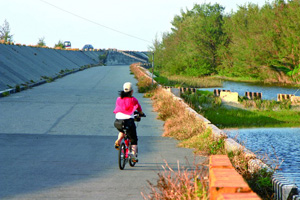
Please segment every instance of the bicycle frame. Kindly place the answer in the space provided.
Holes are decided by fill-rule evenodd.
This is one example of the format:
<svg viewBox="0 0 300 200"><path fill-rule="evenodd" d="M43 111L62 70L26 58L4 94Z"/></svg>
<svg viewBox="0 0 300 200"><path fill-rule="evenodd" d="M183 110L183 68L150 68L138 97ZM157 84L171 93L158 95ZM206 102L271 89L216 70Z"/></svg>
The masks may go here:
<svg viewBox="0 0 300 200"><path fill-rule="evenodd" d="M119 150L119 167L122 171L124 169L127 162L129 161L129 165L132 167L134 167L136 163L137 162L133 162L131 158L131 151L132 151L130 139L128 138L126 126L125 128L123 124L123 129L124 137L121 143ZM134 115L134 120L135 122L139 122L141 118L142 117L146 117L146 115L145 114L141 115L137 112L135 112Z"/></svg>
<svg viewBox="0 0 300 200"><path fill-rule="evenodd" d="M129 165L132 167L134 167L136 163L131 160L131 155L130 157L131 149L131 144L130 140L127 135L126 131L128 130L124 129L124 137L121 143L119 151L119 167L122 171L124 169L127 162L129 161Z"/></svg>

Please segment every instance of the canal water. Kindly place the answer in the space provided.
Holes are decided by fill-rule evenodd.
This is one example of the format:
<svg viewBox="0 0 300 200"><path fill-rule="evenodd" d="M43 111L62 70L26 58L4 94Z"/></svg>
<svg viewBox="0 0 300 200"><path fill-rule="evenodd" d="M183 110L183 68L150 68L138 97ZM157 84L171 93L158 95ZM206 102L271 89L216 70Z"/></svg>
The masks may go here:
<svg viewBox="0 0 300 200"><path fill-rule="evenodd" d="M280 165L278 173L282 173L285 177L300 188L300 128L249 128L247 129L238 129L224 130L228 136L237 140L247 148L261 158L266 158L269 160L268 164L272 166ZM223 81L223 87L217 88L203 88L200 90L207 90L212 91L215 89L224 89L239 93L239 96L244 96L246 92L262 92L262 98L266 100L277 100L277 94L293 94L300 97L300 89L295 87L287 87L269 86L227 81Z"/></svg>
<svg viewBox="0 0 300 200"><path fill-rule="evenodd" d="M240 144L242 144L249 150L256 154L259 158L266 159L266 163L274 167L279 165L279 173L281 173L293 183L296 183L300 189L300 128L251 128L249 129L228 129L223 132L227 133L228 137L236 139Z"/></svg>
<svg viewBox="0 0 300 200"><path fill-rule="evenodd" d="M215 89L229 90L232 92L238 92L239 96L245 96L245 92L258 92L262 93L262 99L269 100L277 100L277 94L295 94L296 96L300 96L300 88L292 87L281 87L273 86L259 85L247 83L237 82L228 81L224 81L223 83L223 87L217 88L203 88L199 90L205 90L212 91Z"/></svg>

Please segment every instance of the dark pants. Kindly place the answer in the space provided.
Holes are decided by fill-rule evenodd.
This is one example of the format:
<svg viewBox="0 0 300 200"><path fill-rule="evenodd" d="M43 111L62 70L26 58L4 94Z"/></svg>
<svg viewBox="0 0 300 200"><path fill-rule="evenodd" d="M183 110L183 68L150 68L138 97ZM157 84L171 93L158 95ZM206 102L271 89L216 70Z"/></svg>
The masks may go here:
<svg viewBox="0 0 300 200"><path fill-rule="evenodd" d="M124 133L124 129L126 128L127 132L127 134L130 140L132 145L137 145L138 140L137 136L136 127L134 120L135 119L128 119L122 120L116 119L114 123L114 125L118 130L120 132Z"/></svg>

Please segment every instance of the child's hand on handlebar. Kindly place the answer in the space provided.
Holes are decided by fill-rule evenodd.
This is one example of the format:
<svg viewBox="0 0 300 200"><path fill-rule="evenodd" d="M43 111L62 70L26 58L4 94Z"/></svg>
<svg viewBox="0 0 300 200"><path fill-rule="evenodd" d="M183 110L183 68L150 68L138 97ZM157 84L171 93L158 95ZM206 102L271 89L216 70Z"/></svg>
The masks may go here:
<svg viewBox="0 0 300 200"><path fill-rule="evenodd" d="M145 113L141 112L139 114L140 117L146 117Z"/></svg>

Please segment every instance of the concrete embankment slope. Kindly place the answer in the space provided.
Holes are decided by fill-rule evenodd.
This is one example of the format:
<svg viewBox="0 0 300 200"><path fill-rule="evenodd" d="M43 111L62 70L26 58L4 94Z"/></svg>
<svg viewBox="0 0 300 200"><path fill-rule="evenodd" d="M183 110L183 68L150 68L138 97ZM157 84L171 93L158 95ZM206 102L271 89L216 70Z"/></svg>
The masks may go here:
<svg viewBox="0 0 300 200"><path fill-rule="evenodd" d="M83 66L88 65L94 65L99 63L99 59L97 59L97 54L99 58L100 52L92 52L72 51L52 49L23 46L11 45L0 44L0 91L3 90L8 89L17 85L34 83L38 82L42 80L41 76L48 77L52 77L58 75L60 71L74 70L78 69Z"/></svg>
<svg viewBox="0 0 300 200"><path fill-rule="evenodd" d="M57 49L33 47L17 45L0 44L0 92L5 90L17 88L16 86L39 84L41 82L45 82L45 78L51 78L56 77L70 71L76 71L85 66L100 64L100 58L103 65L129 65L136 62L148 62L132 55L127 55L120 51L108 50L86 51L62 50Z"/></svg>
<svg viewBox="0 0 300 200"><path fill-rule="evenodd" d="M108 53L105 61L106 65L129 65L133 63L140 62L147 63L148 61L148 59L146 58L141 58L140 56L136 55L132 55L122 51L109 51ZM144 54L143 54L144 56L146 55Z"/></svg>

